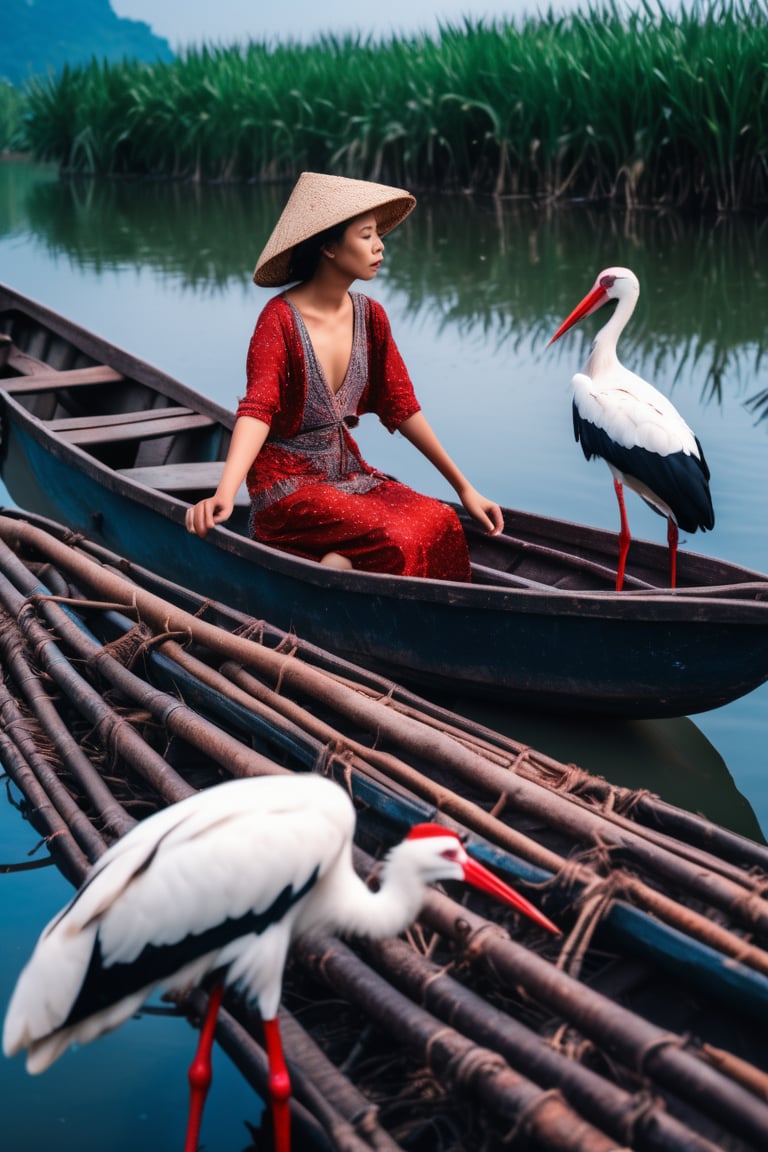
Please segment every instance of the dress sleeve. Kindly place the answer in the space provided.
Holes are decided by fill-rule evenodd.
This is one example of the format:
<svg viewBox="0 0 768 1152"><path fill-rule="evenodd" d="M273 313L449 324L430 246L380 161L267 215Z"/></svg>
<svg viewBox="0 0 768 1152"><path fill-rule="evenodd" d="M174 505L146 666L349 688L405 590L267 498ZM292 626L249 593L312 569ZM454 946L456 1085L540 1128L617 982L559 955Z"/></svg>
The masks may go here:
<svg viewBox="0 0 768 1152"><path fill-rule="evenodd" d="M376 301L369 299L368 359L369 363L369 381L361 399L359 413L372 412L376 414L387 429L392 433L407 419L420 409L409 374L392 335L388 318L382 306Z"/></svg>
<svg viewBox="0 0 768 1152"><path fill-rule="evenodd" d="M269 301L260 314L250 341L246 361L246 393L239 403L236 415L256 418L271 426L279 434L290 434L289 426L295 422L296 400L291 384L293 377L302 377L289 307L277 297Z"/></svg>

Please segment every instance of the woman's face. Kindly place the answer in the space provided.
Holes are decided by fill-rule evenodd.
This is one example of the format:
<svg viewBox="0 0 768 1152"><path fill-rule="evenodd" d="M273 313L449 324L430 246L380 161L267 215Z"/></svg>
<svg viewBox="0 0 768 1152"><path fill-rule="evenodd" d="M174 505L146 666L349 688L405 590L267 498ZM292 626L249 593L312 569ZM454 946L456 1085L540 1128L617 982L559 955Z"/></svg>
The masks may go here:
<svg viewBox="0 0 768 1152"><path fill-rule="evenodd" d="M362 215L351 221L347 227L341 240L325 249L326 253L332 260L337 269L354 279L369 280L373 279L379 270L383 259L384 245L379 235L375 214L371 212Z"/></svg>

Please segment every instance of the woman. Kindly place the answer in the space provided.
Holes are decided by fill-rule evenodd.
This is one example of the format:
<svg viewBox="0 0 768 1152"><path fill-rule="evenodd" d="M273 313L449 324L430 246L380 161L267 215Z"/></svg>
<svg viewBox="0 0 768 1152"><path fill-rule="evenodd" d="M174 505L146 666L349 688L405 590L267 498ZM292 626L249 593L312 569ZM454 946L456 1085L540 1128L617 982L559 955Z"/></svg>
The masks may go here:
<svg viewBox="0 0 768 1152"><path fill-rule="evenodd" d="M302 173L257 264L253 280L263 287L293 285L267 303L257 322L247 356L247 392L239 405L228 456L217 492L187 510L186 527L200 537L231 515L236 492L245 478L251 499L251 531L258 541L336 567L465 581L471 578L467 546L457 515L446 503L421 495L372 468L363 459L349 430L365 412L375 412L390 431L399 431L418 448L454 488L465 508L491 534L503 530L501 508L478 493L451 460L423 415L381 304L349 289L355 280L372 281L381 266L384 249L381 237L402 221L415 205L415 199L402 189L316 173Z"/></svg>

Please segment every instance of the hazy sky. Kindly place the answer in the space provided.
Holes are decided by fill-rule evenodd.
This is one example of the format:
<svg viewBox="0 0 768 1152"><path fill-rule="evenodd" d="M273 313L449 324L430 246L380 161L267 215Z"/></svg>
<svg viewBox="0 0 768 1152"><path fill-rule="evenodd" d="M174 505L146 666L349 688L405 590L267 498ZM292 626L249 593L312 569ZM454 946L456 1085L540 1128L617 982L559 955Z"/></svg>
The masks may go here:
<svg viewBox="0 0 768 1152"><path fill-rule="evenodd" d="M375 4L361 0L278 0L274 3L260 0L110 0L117 15L145 21L174 48L204 42L229 44L239 39L284 39L307 40L327 32L341 34L352 31L375 36L386 36L394 32L436 31L440 23L459 24L464 16L493 19L552 10L558 14L590 7L589 0L448 0L433 4L426 0L382 0ZM620 6L639 8L643 0L619 0ZM665 0L666 9L676 9L682 0Z"/></svg>

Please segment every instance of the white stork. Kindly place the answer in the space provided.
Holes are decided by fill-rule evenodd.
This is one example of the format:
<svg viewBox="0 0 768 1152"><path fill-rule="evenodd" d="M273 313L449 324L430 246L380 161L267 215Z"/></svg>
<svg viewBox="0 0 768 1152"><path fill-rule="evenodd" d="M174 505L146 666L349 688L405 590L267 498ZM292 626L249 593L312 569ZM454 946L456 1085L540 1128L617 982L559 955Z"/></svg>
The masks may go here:
<svg viewBox="0 0 768 1152"><path fill-rule="evenodd" d="M710 473L699 440L664 394L622 365L617 356L617 341L634 310L639 294L639 283L632 270L614 266L599 273L593 287L562 324L549 342L553 343L577 322L614 299L618 303L611 317L595 337L584 370L572 378L574 432L588 461L594 456L604 459L612 472L620 513L619 559L615 589L622 590L630 536L623 494L624 485L638 493L648 505L668 520L667 536L670 556L670 587L676 587L676 559L679 529L689 533L714 527L714 515L709 486Z"/></svg>
<svg viewBox="0 0 768 1152"><path fill-rule="evenodd" d="M310 774L237 779L200 792L147 818L114 844L94 866L77 894L44 930L11 998L4 1025L3 1048L7 1056L27 1047L27 1070L41 1073L72 1044L88 1042L125 1022L157 988L182 992L203 981L213 989L196 1056L190 1068L191 1098L185 1152L197 1152L202 1109L211 1078L210 1057L216 1018L224 985L236 985L259 1009L264 1025L276 1152L290 1152L289 1083L277 1019L284 967L292 940L309 930L340 931L379 938L398 934L418 916L426 885L438 880L461 879L511 904L551 932L559 930L527 901L467 855L457 835L436 824L417 825L386 859L378 892L371 891L353 869L354 808L345 791L332 781Z"/></svg>

